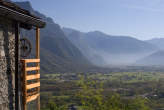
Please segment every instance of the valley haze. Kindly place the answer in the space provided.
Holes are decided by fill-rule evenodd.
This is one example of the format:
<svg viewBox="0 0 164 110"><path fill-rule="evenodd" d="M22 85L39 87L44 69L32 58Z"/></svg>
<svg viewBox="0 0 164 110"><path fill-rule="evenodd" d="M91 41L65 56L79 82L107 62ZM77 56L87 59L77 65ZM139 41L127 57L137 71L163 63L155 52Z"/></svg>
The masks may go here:
<svg viewBox="0 0 164 110"><path fill-rule="evenodd" d="M121 36L109 35L100 31L82 32L77 29L67 28L61 28L59 24L55 23L51 17L48 17L41 13L33 9L30 2L27 1L23 2L14 2L18 5L28 10L35 15L40 17L45 20L47 24L46 28L41 30L41 61L42 72L47 72L51 73L56 72L77 71L90 70L88 69L94 70L92 69L101 67L106 68L114 67L129 66L150 66L155 65L160 66L164 63L156 63L153 61L158 60L164 61L162 57L158 57L158 54L154 54L160 52L161 56L163 55L161 46L159 46L164 40L157 40L161 42L160 44L156 39L146 40L139 40L135 38L128 36ZM30 33L22 30L24 35L33 36L34 32L31 31ZM33 40L33 37L29 37L30 40ZM152 56L154 57L149 57Z"/></svg>
<svg viewBox="0 0 164 110"><path fill-rule="evenodd" d="M127 36L120 36L108 35L99 31L95 31L84 33L86 32L81 32L77 30L68 28L63 28L63 30L68 39L77 47L81 50L83 54L95 64L101 66L118 66L133 65L137 65L139 64L135 62L150 55L160 50L161 49L157 46L158 42L157 44L146 41L139 40L135 38ZM154 65L153 62L149 62L149 63L143 65Z"/></svg>

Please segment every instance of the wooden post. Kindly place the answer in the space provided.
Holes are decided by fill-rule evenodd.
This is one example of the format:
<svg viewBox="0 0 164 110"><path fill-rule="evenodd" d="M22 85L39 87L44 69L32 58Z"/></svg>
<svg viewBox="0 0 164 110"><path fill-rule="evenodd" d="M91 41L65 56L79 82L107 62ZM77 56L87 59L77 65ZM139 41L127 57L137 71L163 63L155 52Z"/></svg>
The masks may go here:
<svg viewBox="0 0 164 110"><path fill-rule="evenodd" d="M40 59L40 29L38 28L36 28L36 58L39 59ZM40 95L39 95L37 101L37 109L40 110ZM38 92L39 93L40 93L40 88L39 86L37 90ZM37 63L36 66L39 67L40 67L40 63ZM37 70L37 74L40 74L40 70ZM40 79L37 79L38 82L40 82Z"/></svg>
<svg viewBox="0 0 164 110"><path fill-rule="evenodd" d="M38 27L36 30L36 59L40 59L40 29Z"/></svg>
<svg viewBox="0 0 164 110"><path fill-rule="evenodd" d="M19 34L20 30L19 24L16 20L15 25L15 110L19 110L19 106L20 102L18 101L20 101L19 98L19 36L20 38Z"/></svg>
<svg viewBox="0 0 164 110"><path fill-rule="evenodd" d="M23 103L24 106L23 107L24 109L22 110L27 110L27 105L26 101L27 95L27 88L26 90L27 80L26 81L27 72L25 68L27 67L27 65L26 60L24 60L22 61L23 65L24 70L23 68L24 71L23 72L23 77L24 81L23 79L24 85L23 83L24 90L23 88L24 92L23 90L24 94L23 92L24 95L23 98L24 96L23 100L24 98Z"/></svg>

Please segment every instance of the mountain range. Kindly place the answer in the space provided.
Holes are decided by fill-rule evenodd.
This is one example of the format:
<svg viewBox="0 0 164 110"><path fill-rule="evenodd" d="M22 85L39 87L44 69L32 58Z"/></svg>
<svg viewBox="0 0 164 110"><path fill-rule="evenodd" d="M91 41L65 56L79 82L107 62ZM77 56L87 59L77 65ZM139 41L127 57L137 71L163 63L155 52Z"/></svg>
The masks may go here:
<svg viewBox="0 0 164 110"><path fill-rule="evenodd" d="M67 28L62 28L51 19L53 18L47 17L43 14L39 12L34 10L29 2L15 2L16 4L25 9L30 11L33 14L43 19L46 23L46 27L43 29L41 29L41 67L43 73L66 72L81 72L89 68L105 67L109 67L112 65L116 66L127 65L140 64L144 65L153 64L155 60L149 60L152 59L159 58L163 59L158 55L164 55L164 51L159 51L164 48L162 48L162 42L161 38L157 43L156 39L144 41L139 40L132 37L126 36L117 36L109 35L99 31L85 32L81 32L75 29ZM35 33L36 32L32 31L22 30L22 36L29 38L33 45L35 51L35 45L34 47L35 41Z"/></svg>
<svg viewBox="0 0 164 110"><path fill-rule="evenodd" d="M108 35L99 31L88 32L86 33L78 31L73 29L67 28L63 28L63 30L68 39L82 51L83 54L95 64L100 65L128 65L132 64L137 60L138 60L155 52L160 49L157 46L151 43L144 41L139 40L132 37L124 36L116 36Z"/></svg>

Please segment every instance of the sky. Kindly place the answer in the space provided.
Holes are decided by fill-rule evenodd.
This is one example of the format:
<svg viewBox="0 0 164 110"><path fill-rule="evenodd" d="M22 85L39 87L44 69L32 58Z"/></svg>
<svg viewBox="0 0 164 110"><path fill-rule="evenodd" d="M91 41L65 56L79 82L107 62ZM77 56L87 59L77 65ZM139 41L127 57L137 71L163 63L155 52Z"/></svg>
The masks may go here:
<svg viewBox="0 0 164 110"><path fill-rule="evenodd" d="M62 27L67 27L79 30L83 32L94 31L96 30L101 31L110 35L119 35L130 36L134 37L138 39L145 40L153 38L164 38L164 0L29 0L35 10L39 11L49 17L54 18L52 19ZM23 0L14 0L17 1L25 1Z"/></svg>

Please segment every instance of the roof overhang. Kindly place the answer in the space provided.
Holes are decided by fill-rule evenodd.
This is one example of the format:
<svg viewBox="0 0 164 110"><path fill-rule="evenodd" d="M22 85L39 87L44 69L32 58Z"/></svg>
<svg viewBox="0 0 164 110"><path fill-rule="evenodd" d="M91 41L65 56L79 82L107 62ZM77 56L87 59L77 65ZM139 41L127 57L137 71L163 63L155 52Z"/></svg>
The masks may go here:
<svg viewBox="0 0 164 110"><path fill-rule="evenodd" d="M11 9L4 6L0 5L0 16L3 16L14 20L20 22L21 26L24 28L30 29L30 27L35 26L33 27L44 28L46 24L46 23L41 20L41 19L31 16L21 13Z"/></svg>

